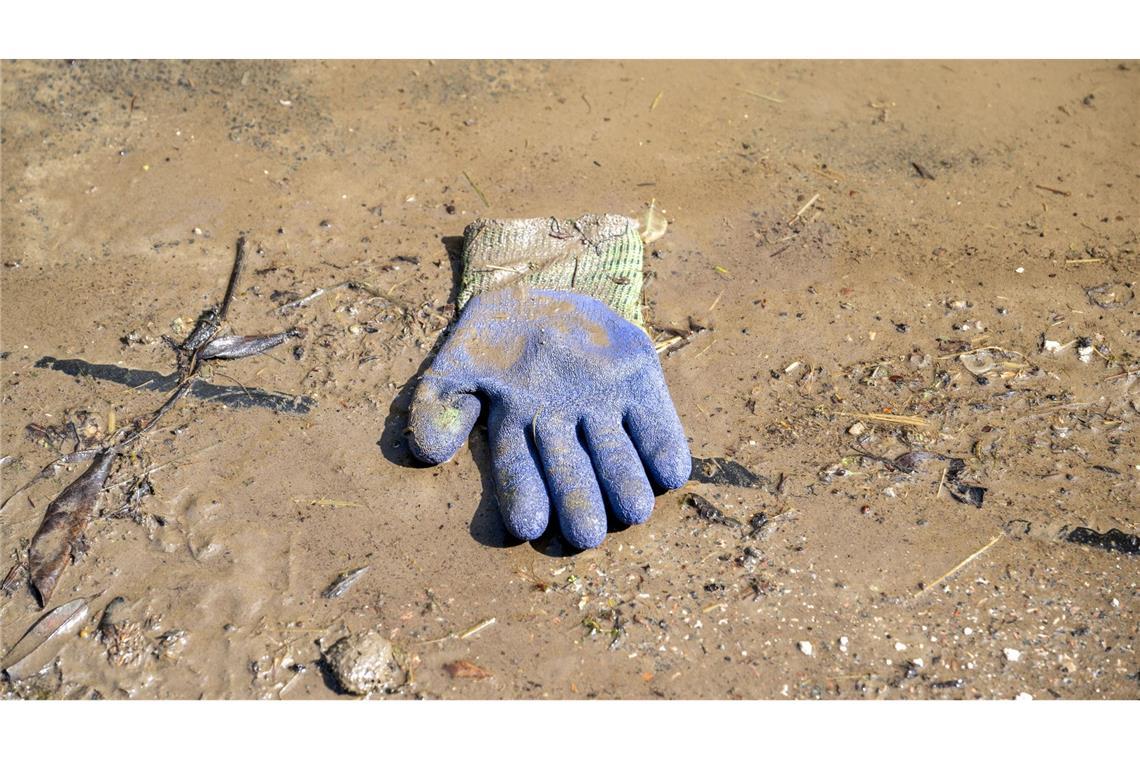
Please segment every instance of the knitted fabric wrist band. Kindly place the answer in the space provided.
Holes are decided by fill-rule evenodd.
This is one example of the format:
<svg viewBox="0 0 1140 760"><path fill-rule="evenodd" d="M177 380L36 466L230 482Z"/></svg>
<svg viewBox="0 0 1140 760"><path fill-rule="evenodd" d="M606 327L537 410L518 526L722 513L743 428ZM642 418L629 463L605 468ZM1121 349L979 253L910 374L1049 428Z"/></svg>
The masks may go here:
<svg viewBox="0 0 1140 760"><path fill-rule="evenodd" d="M638 326L642 325L641 305L643 248L636 221L623 216L586 214L576 219L561 219L553 217L507 220L477 219L464 230L463 271L457 303L461 310L470 298L483 292L521 284L534 288L572 292L595 297Z"/></svg>

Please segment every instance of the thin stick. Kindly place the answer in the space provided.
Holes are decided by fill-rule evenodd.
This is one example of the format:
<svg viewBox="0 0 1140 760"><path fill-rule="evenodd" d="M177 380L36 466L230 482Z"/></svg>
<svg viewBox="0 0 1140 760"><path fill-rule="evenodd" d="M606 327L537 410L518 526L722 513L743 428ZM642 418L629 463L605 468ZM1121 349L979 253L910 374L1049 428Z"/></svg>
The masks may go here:
<svg viewBox="0 0 1140 760"><path fill-rule="evenodd" d="M936 493L936 498L940 497L945 481L948 471L948 467L945 467L942 473L941 477Z"/></svg>
<svg viewBox="0 0 1140 760"><path fill-rule="evenodd" d="M463 171L463 175L486 207L490 208L490 204L483 193L466 171Z"/></svg>
<svg viewBox="0 0 1140 760"><path fill-rule="evenodd" d="M1103 258L1097 258L1092 258L1070 259L1065 260L1065 264L1075 264L1098 263L1105 261Z"/></svg>
<svg viewBox="0 0 1140 760"><path fill-rule="evenodd" d="M799 209L791 220L789 220L789 224L792 224L801 218L806 211L810 209L820 197L820 193L815 193L803 207Z"/></svg>
<svg viewBox="0 0 1140 760"><path fill-rule="evenodd" d="M914 416L897 415L884 413L872 413L868 414L836 412L837 415L867 419L875 421L915 426L925 426L929 423L921 418Z"/></svg>
<svg viewBox="0 0 1140 760"><path fill-rule="evenodd" d="M451 632L442 637L422 642L428 644L440 643L452 639L465 639L481 631L497 622L496 618L493 617L477 623L464 631L455 632Z"/></svg>
<svg viewBox="0 0 1140 760"><path fill-rule="evenodd" d="M1063 196L1070 197L1072 192L1038 184L1034 186L1038 189L1044 190Z"/></svg>
<svg viewBox="0 0 1140 760"><path fill-rule="evenodd" d="M220 322L225 320L230 305L236 293L237 284L240 278L242 272L246 251L246 239L242 235L237 242L235 256L226 292L220 307L218 314L218 321Z"/></svg>
<svg viewBox="0 0 1140 760"><path fill-rule="evenodd" d="M717 342L714 338L705 348L692 357L694 360L702 355L710 349Z"/></svg>
<svg viewBox="0 0 1140 760"><path fill-rule="evenodd" d="M777 104L784 103L785 101L776 97L753 91L743 88L737 88L745 93Z"/></svg>
<svg viewBox="0 0 1140 760"><path fill-rule="evenodd" d="M1120 379L1129 376L1138 372L1140 372L1140 367L1136 367L1122 372L1114 375L1109 376L1104 379L1111 380Z"/></svg>
<svg viewBox="0 0 1140 760"><path fill-rule="evenodd" d="M318 288L309 295L283 305L278 308L278 314L283 314L290 310L303 306L323 296L327 291L323 288Z"/></svg>
<svg viewBox="0 0 1140 760"><path fill-rule="evenodd" d="M985 545L967 557L950 570L931 583L926 585L914 595L915 599L919 598L929 590L960 570L985 552L1000 540L1004 534L999 533Z"/></svg>
<svg viewBox="0 0 1140 760"><path fill-rule="evenodd" d="M461 633L457 638L464 639L472 636L497 622L496 618L492 617L478 623Z"/></svg>

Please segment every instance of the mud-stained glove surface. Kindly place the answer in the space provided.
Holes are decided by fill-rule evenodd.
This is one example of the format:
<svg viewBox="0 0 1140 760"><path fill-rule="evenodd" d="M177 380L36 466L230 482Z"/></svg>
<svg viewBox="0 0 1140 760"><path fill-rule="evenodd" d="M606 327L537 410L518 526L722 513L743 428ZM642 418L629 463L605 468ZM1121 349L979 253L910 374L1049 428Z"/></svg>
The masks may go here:
<svg viewBox="0 0 1140 760"><path fill-rule="evenodd" d="M537 538L547 529L552 505L565 540L579 549L600 545L607 533L606 499L618 521L629 524L645 522L654 507L653 484L666 489L681 487L689 478L691 461L688 445L667 388L656 352L646 333L593 294L536 287L528 274L539 270L546 279L568 268L606 273L606 257L619 245L621 266L628 268L634 255L640 284L641 247L630 240L631 219L590 216L551 226L552 220L518 220L494 225L527 225L563 233L566 224L590 232L578 238L559 237L552 253L545 241L528 242L531 259L523 248L490 252L498 260L511 256L514 276L497 279L489 289L475 288L445 343L417 388L410 413L409 438L413 454L433 464L451 459L468 437L484 403L488 404L488 429L496 495L508 532L525 541ZM464 265L470 270L487 264L471 237L487 222L476 222L467 230ZM578 285L571 269L567 284ZM505 271L492 264L491 272Z"/></svg>

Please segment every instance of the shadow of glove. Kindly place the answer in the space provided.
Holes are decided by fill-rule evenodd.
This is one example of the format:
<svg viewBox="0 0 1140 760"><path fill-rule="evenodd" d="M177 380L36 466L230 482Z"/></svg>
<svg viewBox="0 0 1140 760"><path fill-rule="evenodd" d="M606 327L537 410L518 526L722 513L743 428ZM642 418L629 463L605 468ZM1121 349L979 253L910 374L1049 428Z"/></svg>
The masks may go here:
<svg viewBox="0 0 1140 760"><path fill-rule="evenodd" d="M619 520L630 525L647 521L655 502L651 480L664 489L679 488L689 479L691 462L688 444L667 389L658 357L647 334L596 298L568 292L528 289L522 286L483 293L472 298L415 391L410 414L409 439L414 456L434 464L449 460L467 439L480 412L481 399L489 404L488 427L496 496L509 533L523 540L536 539L547 529L552 503L564 538L577 548L596 547L606 538L607 518L603 493Z"/></svg>

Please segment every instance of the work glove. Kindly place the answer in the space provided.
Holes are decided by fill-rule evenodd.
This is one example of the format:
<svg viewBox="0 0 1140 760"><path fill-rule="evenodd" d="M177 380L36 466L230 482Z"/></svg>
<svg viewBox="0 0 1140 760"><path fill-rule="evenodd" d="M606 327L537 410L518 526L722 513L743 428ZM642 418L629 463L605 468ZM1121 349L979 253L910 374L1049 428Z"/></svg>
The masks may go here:
<svg viewBox="0 0 1140 760"><path fill-rule="evenodd" d="M488 430L497 502L509 533L528 541L545 533L553 504L564 538L576 548L599 546L607 532L606 501L619 521L633 525L647 520L654 505L653 483L664 490L682 486L690 476L691 456L652 342L639 325L642 251L635 221L623 217L587 215L578 219L478 220L465 230L459 318L416 390L410 412L409 441L415 457L438 464L452 458L468 437L484 403L489 404Z"/></svg>

